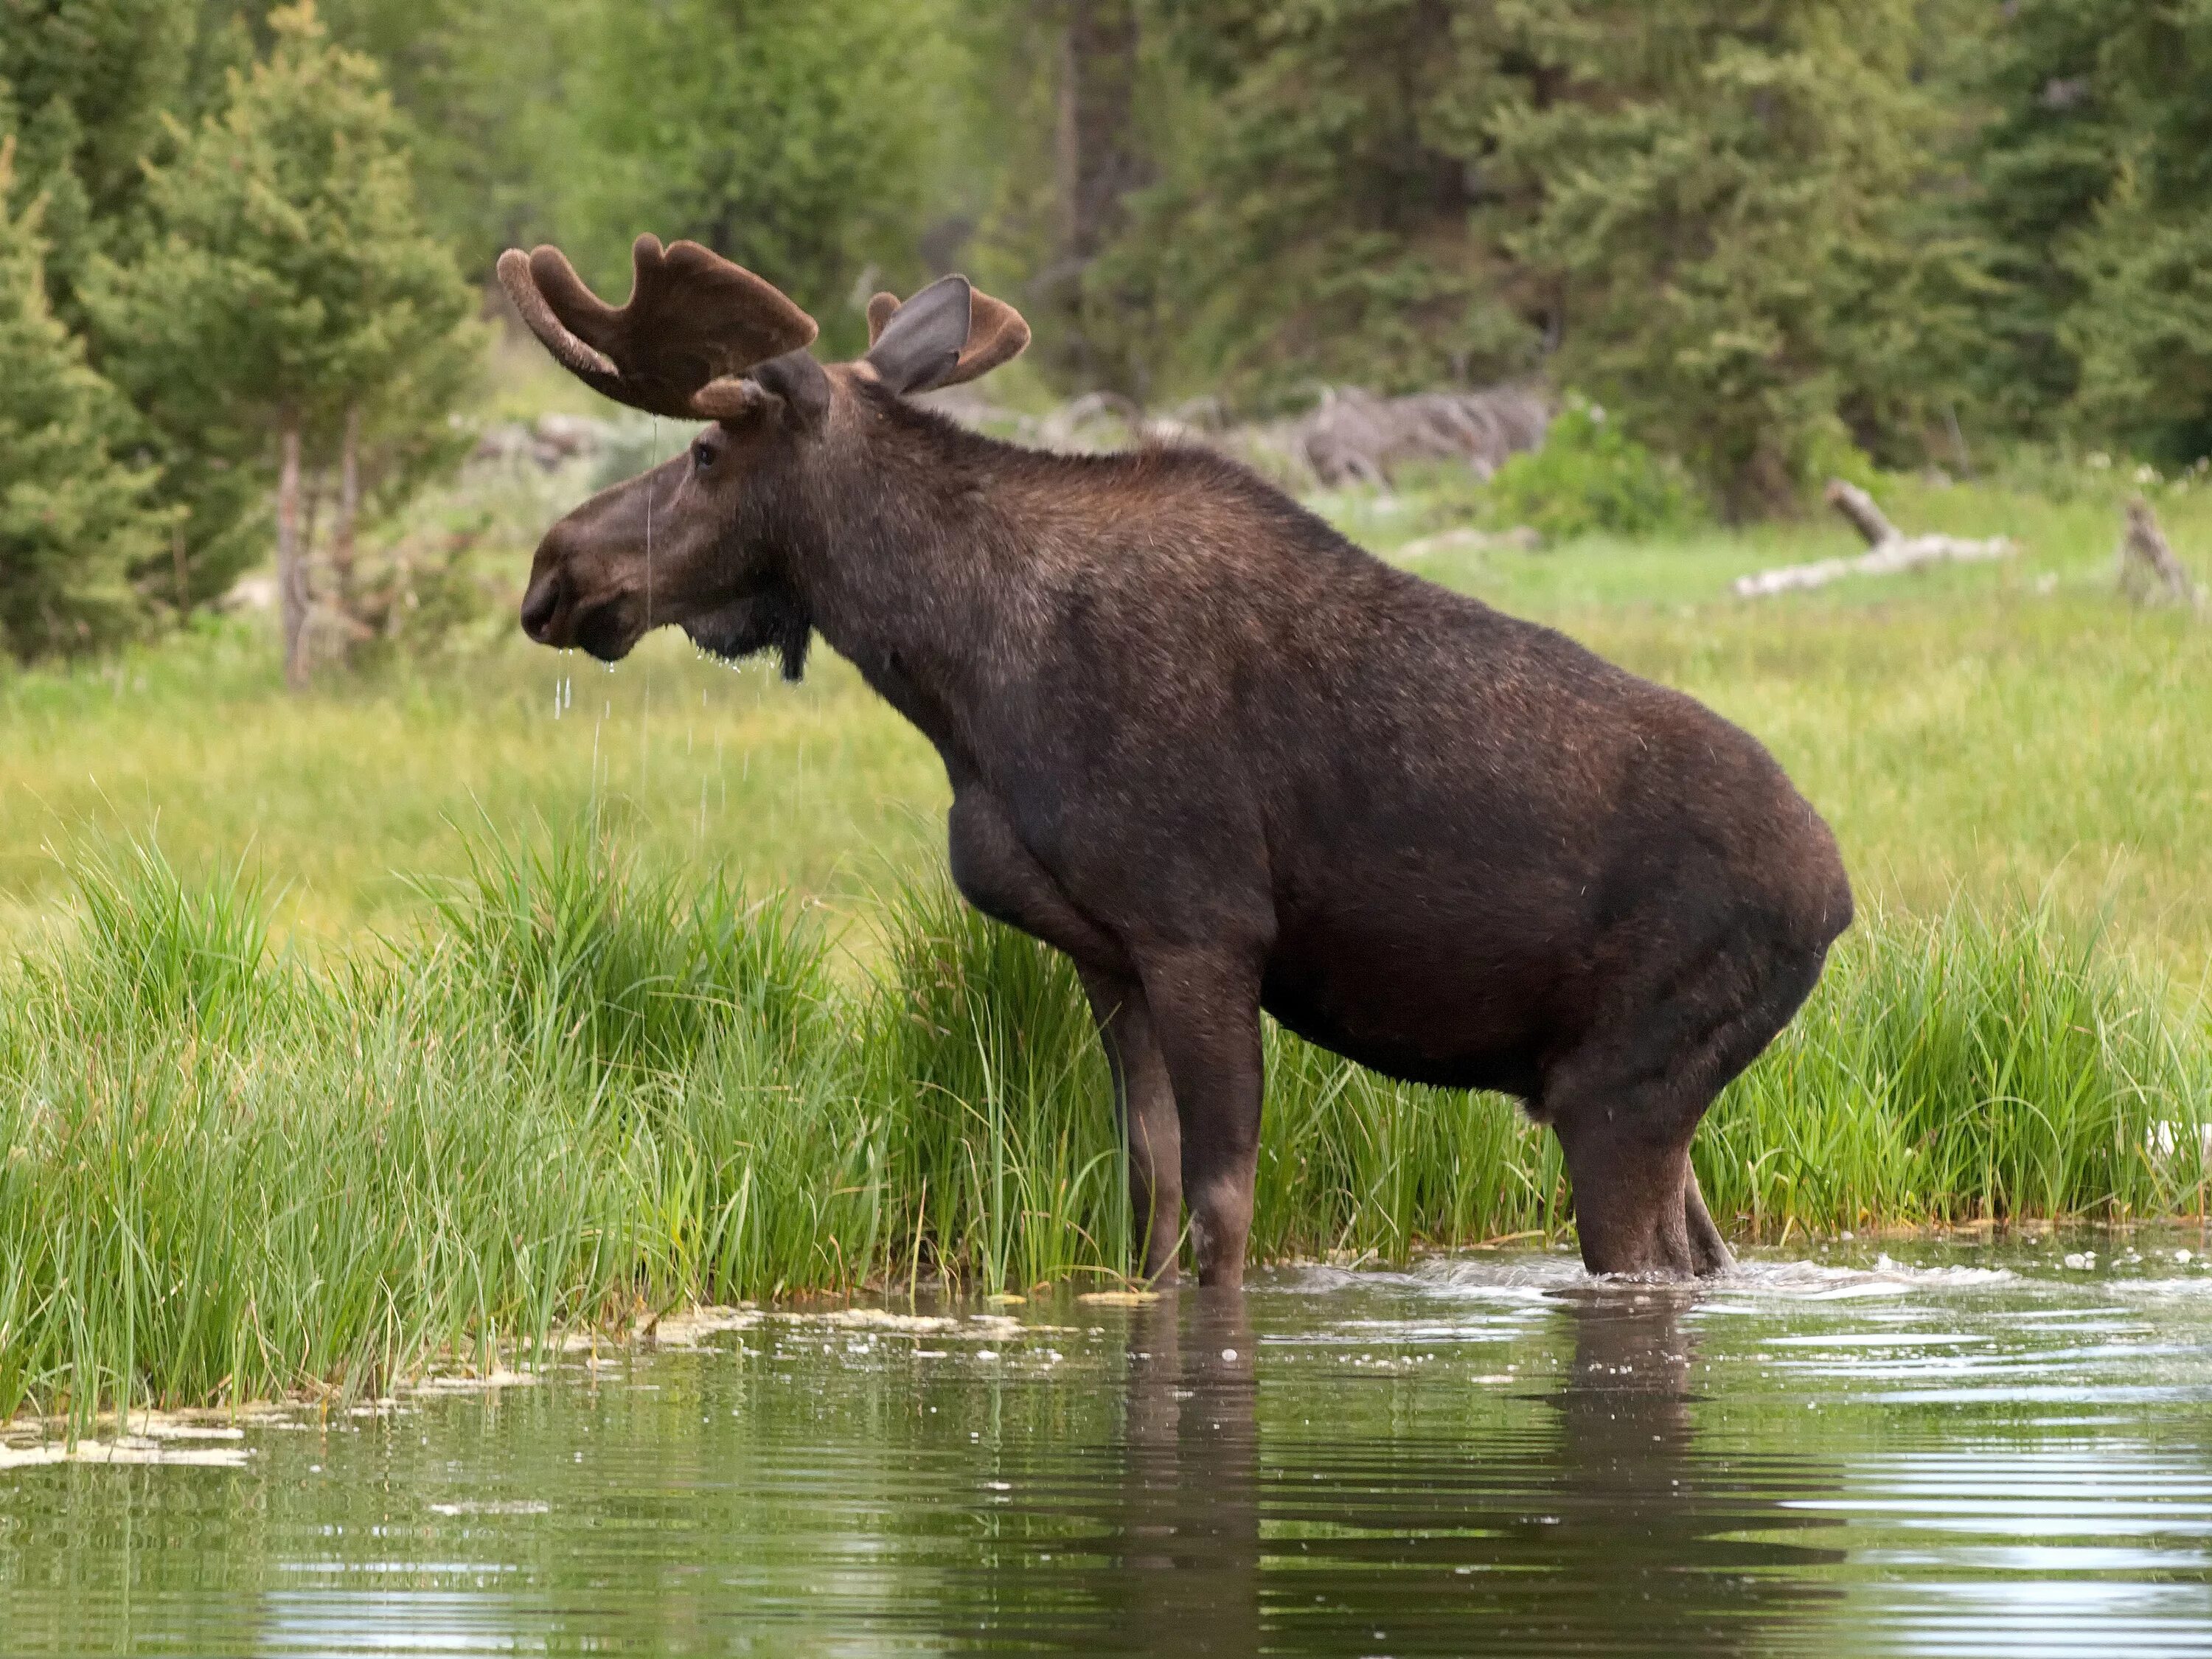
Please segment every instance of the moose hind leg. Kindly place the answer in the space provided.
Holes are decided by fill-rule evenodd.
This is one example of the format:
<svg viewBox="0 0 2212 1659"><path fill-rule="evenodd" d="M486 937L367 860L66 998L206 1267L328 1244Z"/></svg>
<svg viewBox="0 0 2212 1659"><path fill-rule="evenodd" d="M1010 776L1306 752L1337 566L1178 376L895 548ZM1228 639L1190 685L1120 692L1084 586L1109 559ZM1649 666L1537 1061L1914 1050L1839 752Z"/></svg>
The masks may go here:
<svg viewBox="0 0 2212 1659"><path fill-rule="evenodd" d="M1262 1073L1257 969L1227 954L1187 950L1149 952L1141 961L1144 984L1158 1048L1171 1082L1180 1124L1183 1194L1188 1208L1191 1240L1202 1287L1239 1288L1253 1214L1261 1109Z"/></svg>
<svg viewBox="0 0 2212 1659"><path fill-rule="evenodd" d="M1553 1118L1566 1160L1574 1213L1585 1268L1592 1273L1688 1278L1698 1271L1688 1231L1686 1198L1688 1136L1656 1133L1622 1114L1641 1115L1642 1103L1616 1095L1610 1109L1580 1100L1561 1103Z"/></svg>
<svg viewBox="0 0 2212 1659"><path fill-rule="evenodd" d="M1723 1271L1734 1260L1705 1205L1688 1155L1697 1127L1717 1093L1760 1053L1795 1012L1816 979L1825 954L1770 945L1711 952L1595 1025L1592 1038L1555 1065L1547 1076L1542 1100L1565 1153L1585 1267L1592 1273L1683 1277Z"/></svg>
<svg viewBox="0 0 2212 1659"><path fill-rule="evenodd" d="M1735 1267L1735 1256L1706 1207L1693 1165L1686 1171L1685 1194L1686 1231L1696 1271L1700 1276L1723 1273Z"/></svg>

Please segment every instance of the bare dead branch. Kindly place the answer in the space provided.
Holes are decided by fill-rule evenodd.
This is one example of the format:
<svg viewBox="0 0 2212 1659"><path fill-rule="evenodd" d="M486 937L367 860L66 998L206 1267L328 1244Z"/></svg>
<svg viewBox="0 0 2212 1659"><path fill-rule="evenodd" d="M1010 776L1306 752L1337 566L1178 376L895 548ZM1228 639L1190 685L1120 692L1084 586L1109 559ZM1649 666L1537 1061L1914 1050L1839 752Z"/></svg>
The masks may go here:
<svg viewBox="0 0 2212 1659"><path fill-rule="evenodd" d="M1825 490L1825 500L1858 530L1870 547L1879 547L1887 542L1903 538L1866 491L1841 479L1832 479Z"/></svg>
<svg viewBox="0 0 2212 1659"><path fill-rule="evenodd" d="M1907 537L1896 530L1865 491L1842 480L1832 480L1825 493L1826 501L1854 526L1870 544L1869 552L1855 557L1838 557L1752 574L1737 579L1732 589L1738 597L1759 597L1817 588L1849 576L1888 574L1945 562L1978 562L2009 557L2019 550L2016 544L2003 537L1978 540L1934 534Z"/></svg>

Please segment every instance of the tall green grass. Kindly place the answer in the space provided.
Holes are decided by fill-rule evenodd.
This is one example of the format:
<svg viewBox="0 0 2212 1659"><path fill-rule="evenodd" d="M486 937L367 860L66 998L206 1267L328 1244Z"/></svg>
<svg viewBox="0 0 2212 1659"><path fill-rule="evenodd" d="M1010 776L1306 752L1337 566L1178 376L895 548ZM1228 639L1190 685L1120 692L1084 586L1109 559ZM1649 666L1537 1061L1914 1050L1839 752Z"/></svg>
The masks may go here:
<svg viewBox="0 0 2212 1659"><path fill-rule="evenodd" d="M993 1291L1126 1267L1129 1241L1123 1177L1103 1072L1075 978L1063 960L927 886L896 896L870 978L840 977L814 913L723 884L689 886L641 873L599 842L578 838L544 849L480 845L469 876L430 888L434 926L312 965L266 948L268 896L236 872L185 881L149 848L115 851L73 864L78 922L0 973L0 1412L247 1400L305 1388L374 1389L442 1355L489 1356L702 1298L761 1297L947 1278ZM2204 1212L2212 1038L2204 1019L2032 911L1990 919L1960 907L1929 921L1873 914L1850 936L1801 1020L1715 1109L1698 1146L1705 1193L1735 1231L1761 1233L1988 1216ZM1273 1030L1254 1248L1265 1256L1375 1255L1567 1227L1567 1188L1554 1145L1500 1099L1392 1085Z"/></svg>

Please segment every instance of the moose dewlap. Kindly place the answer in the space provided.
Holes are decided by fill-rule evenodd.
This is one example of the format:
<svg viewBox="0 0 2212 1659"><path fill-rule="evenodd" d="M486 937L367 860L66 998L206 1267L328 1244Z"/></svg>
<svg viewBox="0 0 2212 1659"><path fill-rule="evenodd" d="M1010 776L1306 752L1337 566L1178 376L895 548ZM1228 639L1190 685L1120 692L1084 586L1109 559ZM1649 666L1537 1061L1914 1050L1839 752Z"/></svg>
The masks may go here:
<svg viewBox="0 0 2212 1659"><path fill-rule="evenodd" d="M593 497L547 532L520 616L532 638L615 659L664 623L726 657L775 649L794 678L817 632L936 745L951 779L951 869L970 902L1068 952L1089 991L1121 1110L1146 1272L1172 1276L1184 1219L1202 1282L1237 1285L1249 1225L1261 1101L1261 1009L1313 1041L1398 1079L1510 1092L1561 1139L1585 1264L1595 1273L1709 1273L1730 1261L1690 1171L1689 1145L1708 1104L1794 1015L1851 916L1851 895L1832 834L1757 741L1686 697L1618 670L1565 638L1382 564L1249 472L1206 452L1161 447L1106 457L1044 454L981 437L908 401L907 394L972 379L1019 354L1030 331L1012 308L949 276L904 301L877 295L865 357L825 367L808 352L815 324L770 284L696 245L640 238L629 301L602 303L554 248L504 254L499 275L526 321L564 366L610 398L708 423L686 454Z"/></svg>

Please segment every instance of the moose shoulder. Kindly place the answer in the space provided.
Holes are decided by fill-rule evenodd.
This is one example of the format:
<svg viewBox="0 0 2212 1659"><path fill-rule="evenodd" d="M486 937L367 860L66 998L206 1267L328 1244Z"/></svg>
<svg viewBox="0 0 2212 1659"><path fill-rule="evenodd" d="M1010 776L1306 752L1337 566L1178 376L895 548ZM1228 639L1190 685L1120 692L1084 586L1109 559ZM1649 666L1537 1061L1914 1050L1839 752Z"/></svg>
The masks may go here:
<svg viewBox="0 0 2212 1659"><path fill-rule="evenodd" d="M1792 1017L1851 915L1850 892L1831 834L1757 741L1687 698L1616 669L1555 632L1514 619L1375 560L1249 472L1206 452L1159 448L1103 458L1048 455L981 438L908 401L906 394L972 378L1019 352L1029 331L1011 308L949 277L905 303L878 295L866 358L825 368L806 351L813 324L767 283L691 244L639 240L633 298L618 310L593 297L554 249L505 255L500 274L525 319L572 372L634 406L709 422L688 454L592 499L546 533L521 613L532 637L616 659L665 622L724 655L775 648L794 676L817 631L935 744L950 774L951 872L972 903L1068 952L1089 991L1121 1108L1146 1273L1173 1274L1183 1211L1203 1283L1239 1283L1251 1212L1261 1101L1261 1009L1314 1041L1394 1077L1511 1092L1562 1141L1585 1263L1594 1272L1693 1273L1730 1260L1690 1172L1689 1144L1708 1104Z"/></svg>

